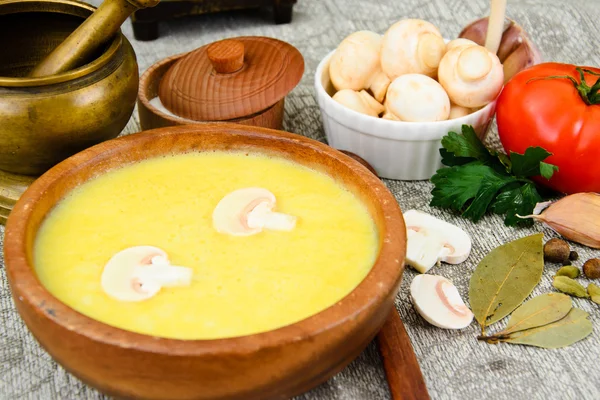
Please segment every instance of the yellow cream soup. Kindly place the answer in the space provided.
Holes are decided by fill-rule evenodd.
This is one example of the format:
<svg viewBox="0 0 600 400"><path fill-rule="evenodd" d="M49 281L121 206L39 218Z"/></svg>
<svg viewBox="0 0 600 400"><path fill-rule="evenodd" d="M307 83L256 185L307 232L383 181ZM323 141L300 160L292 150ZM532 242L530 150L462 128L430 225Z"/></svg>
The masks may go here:
<svg viewBox="0 0 600 400"><path fill-rule="evenodd" d="M326 175L283 159L237 153L207 152L152 159L108 172L74 190L51 211L38 233L35 248L35 267L40 281L56 297L74 309L92 318L122 329L156 336L183 339L207 339L232 337L272 330L306 318L332 305L353 290L369 272L379 251L376 228L365 206L352 194ZM116 253L129 247L142 245L157 246L167 253L171 264L194 269L190 286L163 288L152 298L139 302L122 302L109 297L101 288L101 277L105 263ZM298 216L296 228L289 232L265 230L252 236L241 237L218 233L212 226L212 212L222 197L234 190L245 187L263 187L273 192L277 200L275 211Z"/></svg>

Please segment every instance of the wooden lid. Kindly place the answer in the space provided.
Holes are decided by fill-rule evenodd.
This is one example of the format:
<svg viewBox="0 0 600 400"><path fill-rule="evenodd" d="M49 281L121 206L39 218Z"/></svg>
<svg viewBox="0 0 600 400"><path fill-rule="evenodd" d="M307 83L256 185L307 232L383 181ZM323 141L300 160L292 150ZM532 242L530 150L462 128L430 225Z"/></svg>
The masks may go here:
<svg viewBox="0 0 600 400"><path fill-rule="evenodd" d="M184 118L200 121L223 121L248 116L259 112L273 105L286 96L299 82L304 71L303 57L297 49L288 43L276 39L264 37L241 37L219 41L202 47L188 54L170 68L160 82L158 94L163 105L171 112Z"/></svg>

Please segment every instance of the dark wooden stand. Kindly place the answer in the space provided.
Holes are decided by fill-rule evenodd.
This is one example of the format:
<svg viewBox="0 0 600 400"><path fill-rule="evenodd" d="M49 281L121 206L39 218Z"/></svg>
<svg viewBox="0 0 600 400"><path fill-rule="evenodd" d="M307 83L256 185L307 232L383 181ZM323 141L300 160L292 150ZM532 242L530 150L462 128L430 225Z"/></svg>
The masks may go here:
<svg viewBox="0 0 600 400"><path fill-rule="evenodd" d="M292 18L293 7L297 0L164 0L154 7L137 10L131 17L133 27L134 35L137 40L146 41L154 40L159 37L158 23L161 21L185 16L235 10L254 9L265 7L271 7L273 10L273 16L275 24L283 24L291 22Z"/></svg>

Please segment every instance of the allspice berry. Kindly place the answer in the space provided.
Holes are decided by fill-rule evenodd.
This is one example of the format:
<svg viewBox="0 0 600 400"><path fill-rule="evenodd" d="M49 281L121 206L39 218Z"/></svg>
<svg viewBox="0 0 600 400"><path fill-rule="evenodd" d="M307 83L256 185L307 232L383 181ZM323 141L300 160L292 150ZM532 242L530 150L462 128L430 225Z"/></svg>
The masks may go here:
<svg viewBox="0 0 600 400"><path fill-rule="evenodd" d="M583 271L586 277L590 279L596 279L600 278L600 259L591 259L585 262L583 266Z"/></svg>
<svg viewBox="0 0 600 400"><path fill-rule="evenodd" d="M568 264L569 259L571 252L569 244L563 240L557 238L553 238L546 242L543 249L544 251L544 260L550 262L557 263Z"/></svg>

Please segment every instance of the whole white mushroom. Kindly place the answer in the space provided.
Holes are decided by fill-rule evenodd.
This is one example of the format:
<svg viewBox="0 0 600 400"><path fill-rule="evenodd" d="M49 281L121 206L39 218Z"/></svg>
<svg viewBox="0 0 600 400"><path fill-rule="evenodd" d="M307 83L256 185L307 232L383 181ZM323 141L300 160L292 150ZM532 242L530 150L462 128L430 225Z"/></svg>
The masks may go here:
<svg viewBox="0 0 600 400"><path fill-rule="evenodd" d="M377 117L385 110L384 106L375 100L369 93L364 90L357 92L349 89L345 89L337 92L332 98L339 103L357 112L372 116Z"/></svg>
<svg viewBox="0 0 600 400"><path fill-rule="evenodd" d="M468 44L452 48L446 53L439 64L438 79L453 103L462 107L473 108L481 107L493 101L501 91L504 79L503 67L497 56L482 46Z"/></svg>
<svg viewBox="0 0 600 400"><path fill-rule="evenodd" d="M439 30L432 24L426 21L417 19L406 19L393 24L384 35L381 50L381 65L383 70L392 80L404 74L415 73L435 77L440 62L446 50L446 44Z"/></svg>
<svg viewBox="0 0 600 400"><path fill-rule="evenodd" d="M387 110L403 121L422 122L427 122L447 120L450 112L450 101L448 96L441 85L433 79L427 76L419 74L405 74L395 79L389 86L386 99Z"/></svg>
<svg viewBox="0 0 600 400"><path fill-rule="evenodd" d="M329 71L331 81L336 90L350 89L356 91L363 89L369 89L378 102L382 102L384 98L387 88L391 81L388 77L381 69L380 58L380 54L382 38L379 34L369 31L359 31L350 35L343 40L337 48L332 57L330 62Z"/></svg>

